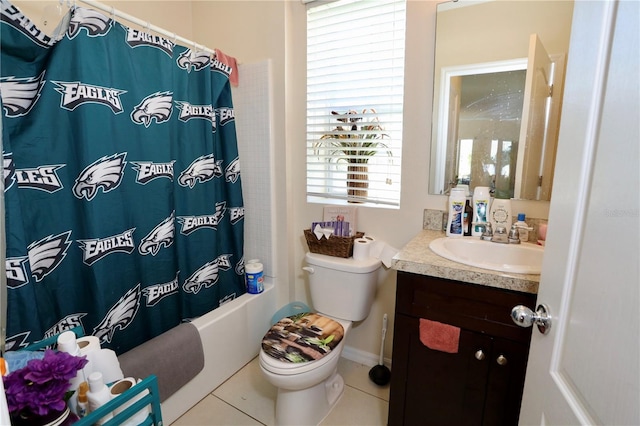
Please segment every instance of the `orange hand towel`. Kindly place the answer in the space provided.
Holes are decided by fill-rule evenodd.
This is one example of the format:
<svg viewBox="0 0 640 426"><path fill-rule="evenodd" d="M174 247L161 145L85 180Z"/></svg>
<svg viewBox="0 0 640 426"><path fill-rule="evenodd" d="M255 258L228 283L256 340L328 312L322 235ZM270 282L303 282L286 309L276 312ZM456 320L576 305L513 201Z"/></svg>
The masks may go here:
<svg viewBox="0 0 640 426"><path fill-rule="evenodd" d="M237 87L239 83L237 60L233 57L227 55L218 49L215 49L215 58L223 64L230 68L230 73L228 74L229 80L232 86Z"/></svg>
<svg viewBox="0 0 640 426"><path fill-rule="evenodd" d="M459 345L460 328L446 324L421 318L419 327L420 335L420 341L426 346L431 349L449 353L457 353Z"/></svg>

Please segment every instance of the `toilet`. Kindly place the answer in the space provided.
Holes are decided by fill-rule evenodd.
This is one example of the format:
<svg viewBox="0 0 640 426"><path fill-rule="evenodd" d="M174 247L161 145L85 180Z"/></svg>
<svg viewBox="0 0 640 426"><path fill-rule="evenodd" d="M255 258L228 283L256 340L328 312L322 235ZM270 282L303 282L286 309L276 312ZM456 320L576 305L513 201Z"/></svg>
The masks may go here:
<svg viewBox="0 0 640 426"><path fill-rule="evenodd" d="M375 297L380 260L373 258L358 260L308 253L305 257L306 265L303 269L308 273L311 302L316 311L286 316L275 323L263 338L259 359L260 368L264 376L270 383L278 388L275 415L276 425L318 425L329 413L344 391L344 381L337 371L338 361L344 346L345 339L353 322L362 321L367 317Z"/></svg>

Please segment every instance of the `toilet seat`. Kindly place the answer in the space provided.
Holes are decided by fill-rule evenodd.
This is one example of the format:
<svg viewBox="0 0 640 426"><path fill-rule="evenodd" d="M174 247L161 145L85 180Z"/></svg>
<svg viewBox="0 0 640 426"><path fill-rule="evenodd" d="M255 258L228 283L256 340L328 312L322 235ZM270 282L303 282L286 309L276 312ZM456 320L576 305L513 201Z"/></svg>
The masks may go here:
<svg viewBox="0 0 640 426"><path fill-rule="evenodd" d="M293 363L281 361L274 358L269 355L263 350L260 351L260 361L262 366L267 370L274 374L285 376L301 374L318 368L325 364L330 363L335 358L340 356L340 350L335 350L333 351L319 360L311 362L299 363Z"/></svg>
<svg viewBox="0 0 640 426"><path fill-rule="evenodd" d="M260 361L264 368L277 375L293 375L300 374L316 369L340 356L344 335L351 325L350 321L339 320L315 313L305 313L284 318L276 323L264 336L260 353Z"/></svg>

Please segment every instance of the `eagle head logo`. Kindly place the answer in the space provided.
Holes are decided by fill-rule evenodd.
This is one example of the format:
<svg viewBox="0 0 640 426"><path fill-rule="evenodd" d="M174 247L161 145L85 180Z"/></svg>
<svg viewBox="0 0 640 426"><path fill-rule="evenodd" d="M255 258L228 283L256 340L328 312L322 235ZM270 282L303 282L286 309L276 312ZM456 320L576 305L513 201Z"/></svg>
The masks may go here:
<svg viewBox="0 0 640 426"><path fill-rule="evenodd" d="M97 337L101 343L110 343L113 339L116 330L124 330L132 322L135 317L140 305L141 293L141 286L138 282L137 286L131 289L119 299L116 303L107 313L101 322L94 328L93 335Z"/></svg>
<svg viewBox="0 0 640 426"><path fill-rule="evenodd" d="M172 99L173 93L168 91L163 92L157 92L144 98L141 103L135 107L131 114L131 118L134 123L143 125L148 128L153 120L158 124L168 121L170 118L172 110Z"/></svg>
<svg viewBox="0 0 640 426"><path fill-rule="evenodd" d="M50 235L38 241L34 242L27 247L30 267L31 271L37 282L40 282L43 278L54 270L63 260L66 256L67 251L71 243L69 239L72 231L68 231L57 235Z"/></svg>
<svg viewBox="0 0 640 426"><path fill-rule="evenodd" d="M67 32L68 38L73 39L79 34L80 30L84 28L89 36L92 37L104 36L108 33L113 24L113 20L94 10L81 7L76 7L70 20Z"/></svg>
<svg viewBox="0 0 640 426"><path fill-rule="evenodd" d="M225 179L227 182L236 183L236 182L240 176L240 162L237 156L225 169Z"/></svg>
<svg viewBox="0 0 640 426"><path fill-rule="evenodd" d="M0 93L2 100L2 106L6 117L11 118L24 116L29 113L39 98L45 82L45 72L44 71L37 77L17 78L12 76L0 78Z"/></svg>
<svg viewBox="0 0 640 426"><path fill-rule="evenodd" d="M14 184L15 180L15 166L13 161L13 157L12 153L3 153L3 161L4 183L4 190L5 192Z"/></svg>
<svg viewBox="0 0 640 426"><path fill-rule="evenodd" d="M139 247L140 254L144 255L151 254L154 256L160 251L161 246L168 247L173 243L174 239L175 227L174 223L175 215L175 210L170 216L165 219L159 224L146 236L142 240Z"/></svg>
<svg viewBox="0 0 640 426"><path fill-rule="evenodd" d="M207 68L210 63L211 59L210 54L205 51L197 51L190 49L188 49L179 55L177 62L178 67L187 71L190 72L192 68L197 71Z"/></svg>
<svg viewBox="0 0 640 426"><path fill-rule="evenodd" d="M198 294L202 287L209 288L218 281L219 271L219 267L217 261L215 260L205 264L191 275L185 282L183 285L183 290L188 293Z"/></svg>
<svg viewBox="0 0 640 426"><path fill-rule="evenodd" d="M183 289L185 293L190 293L197 294L203 287L208 288L217 283L219 276L219 270L228 270L231 266L229 260L230 255L225 254L205 264L197 270L188 278L186 280L183 285Z"/></svg>
<svg viewBox="0 0 640 426"><path fill-rule="evenodd" d="M108 192L118 187L122 179L124 173L126 153L121 153L108 156L102 157L84 169L77 178L73 187L73 192L76 197L80 199L85 198L90 202L95 196L101 187L104 193Z"/></svg>
<svg viewBox="0 0 640 426"><path fill-rule="evenodd" d="M216 177L222 176L222 171L221 166L222 160L216 161L212 153L200 157L193 161L188 168L183 171L179 176L178 181L181 186L192 188L194 187L196 183L204 183Z"/></svg>

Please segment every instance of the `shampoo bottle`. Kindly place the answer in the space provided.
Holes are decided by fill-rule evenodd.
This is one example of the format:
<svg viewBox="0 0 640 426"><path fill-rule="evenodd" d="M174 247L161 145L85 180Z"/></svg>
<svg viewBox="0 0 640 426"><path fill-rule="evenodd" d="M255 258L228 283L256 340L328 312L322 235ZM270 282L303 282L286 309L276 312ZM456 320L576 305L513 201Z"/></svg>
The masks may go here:
<svg viewBox="0 0 640 426"><path fill-rule="evenodd" d="M104 383L102 373L98 372L94 372L89 375L88 381L89 385L89 390L87 393L88 404L90 413L94 411L111 400L111 396L108 388ZM111 412L100 419L96 424L102 425L113 417Z"/></svg>
<svg viewBox="0 0 640 426"><path fill-rule="evenodd" d="M449 198L448 205L448 218L446 232L447 237L462 237L464 234L463 219L464 221L464 209L466 202L466 195L464 189L460 188L452 188Z"/></svg>
<svg viewBox="0 0 640 426"><path fill-rule="evenodd" d="M477 223L484 223L488 222L488 216L490 205L490 188L478 186L474 189L472 202L473 216L473 223L477 224L473 225L472 223L472 229L471 236L481 236L483 232L483 227L478 225Z"/></svg>
<svg viewBox="0 0 640 426"><path fill-rule="evenodd" d="M509 199L494 199L490 211L489 220L493 227L494 232L498 227L502 227L506 228L507 233L510 230L513 220L511 212L511 205Z"/></svg>

